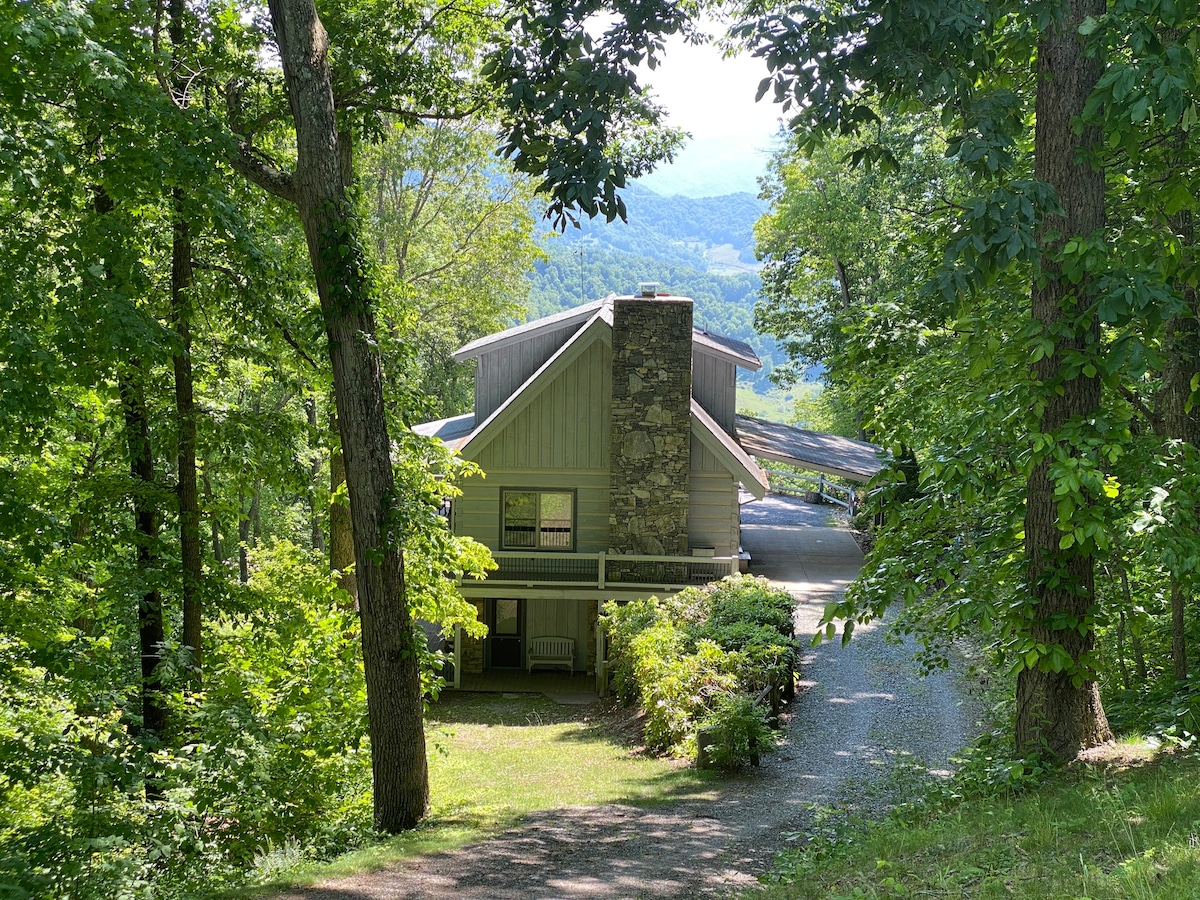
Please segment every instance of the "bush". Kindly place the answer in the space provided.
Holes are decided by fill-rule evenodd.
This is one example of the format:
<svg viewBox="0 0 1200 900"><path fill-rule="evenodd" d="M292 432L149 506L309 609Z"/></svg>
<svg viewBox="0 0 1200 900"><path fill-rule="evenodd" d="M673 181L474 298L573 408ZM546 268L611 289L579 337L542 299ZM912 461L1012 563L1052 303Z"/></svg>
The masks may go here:
<svg viewBox="0 0 1200 900"><path fill-rule="evenodd" d="M614 687L624 703L638 703L646 713L645 735L648 746L657 751L682 754L695 752L695 736L703 721L729 730L730 767L749 754L736 749L758 732L747 723L754 696L772 680L784 685L790 682L798 661L798 646L793 635L791 595L770 587L765 579L735 575L701 588L688 588L669 599L652 598L621 604L610 602L604 606L603 624L609 636ZM760 744L765 749L773 744L765 739ZM766 726L762 715L757 716L763 730Z"/></svg>
<svg viewBox="0 0 1200 900"><path fill-rule="evenodd" d="M767 752L777 746L777 736L767 723L768 710L745 694L727 694L717 698L711 710L701 723L700 731L709 735L712 740L706 751L710 764L717 768L730 769L740 768L749 762L754 754Z"/></svg>

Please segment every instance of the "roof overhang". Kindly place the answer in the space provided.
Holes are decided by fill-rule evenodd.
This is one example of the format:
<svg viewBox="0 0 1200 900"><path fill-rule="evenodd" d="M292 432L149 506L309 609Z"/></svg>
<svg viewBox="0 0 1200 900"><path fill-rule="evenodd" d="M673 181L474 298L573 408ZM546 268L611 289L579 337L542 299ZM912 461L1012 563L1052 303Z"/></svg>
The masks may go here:
<svg viewBox="0 0 1200 900"><path fill-rule="evenodd" d="M738 442L745 451L757 459L774 461L859 482L867 482L882 469L887 459L886 451L874 444L824 433L805 430L744 415L737 415L735 424Z"/></svg>
<svg viewBox="0 0 1200 900"><path fill-rule="evenodd" d="M710 450L756 499L762 499L769 489L766 474L743 449L703 408L693 397L691 401L692 432L708 450Z"/></svg>
<svg viewBox="0 0 1200 900"><path fill-rule="evenodd" d="M611 326L613 301L617 299L637 299L611 296L594 301L482 337L459 348L453 355L454 360L460 363L529 339L539 334L589 322L598 314ZM754 350L745 342L698 328L693 328L693 349L699 352L718 357L750 371L758 371L763 365ZM684 300L689 298L679 297L673 299Z"/></svg>

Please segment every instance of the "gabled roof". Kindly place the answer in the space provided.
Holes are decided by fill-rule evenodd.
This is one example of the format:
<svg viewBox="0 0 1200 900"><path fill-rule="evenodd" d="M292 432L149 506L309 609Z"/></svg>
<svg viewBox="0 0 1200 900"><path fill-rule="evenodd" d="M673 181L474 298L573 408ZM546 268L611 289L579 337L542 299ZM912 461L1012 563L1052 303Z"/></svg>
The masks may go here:
<svg viewBox="0 0 1200 900"><path fill-rule="evenodd" d="M758 459L771 460L860 482L868 481L882 469L887 455L883 448L867 442L854 440L835 435L805 430L744 415L736 415L735 423L738 442L744 450Z"/></svg>
<svg viewBox="0 0 1200 900"><path fill-rule="evenodd" d="M611 301L605 298L529 322L514 326L499 332L480 338L465 345L455 352L453 356L454 360L460 363L478 356L485 352L498 349L504 346L522 341L539 333L564 327L576 322L583 323L589 320L606 304L611 308Z"/></svg>
<svg viewBox="0 0 1200 900"><path fill-rule="evenodd" d="M765 473L746 453L738 444L703 408L693 397L691 403L691 430L704 446L722 461L729 470L756 499L762 499L769 489Z"/></svg>
<svg viewBox="0 0 1200 900"><path fill-rule="evenodd" d="M599 313L611 327L612 302L614 295L488 335L468 343L454 353L453 359L460 363L498 349L524 341L538 334L578 324L588 323ZM721 357L743 368L753 371L760 369L762 364L754 351L747 343L698 328L693 328L693 347L701 352Z"/></svg>
<svg viewBox="0 0 1200 900"><path fill-rule="evenodd" d="M591 319L564 344L485 420L475 425L466 436L459 438L451 446L464 454L470 445L481 442L503 427L531 402L538 392L535 386L544 377L546 383L581 355L584 350L597 340L611 341L611 319L606 320L603 310L594 310Z"/></svg>

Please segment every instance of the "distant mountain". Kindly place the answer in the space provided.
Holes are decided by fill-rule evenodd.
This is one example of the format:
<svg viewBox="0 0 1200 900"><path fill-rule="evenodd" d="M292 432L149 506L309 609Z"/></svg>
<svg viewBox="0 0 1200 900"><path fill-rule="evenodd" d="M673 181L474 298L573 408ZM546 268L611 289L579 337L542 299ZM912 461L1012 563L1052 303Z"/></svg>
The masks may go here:
<svg viewBox="0 0 1200 900"><path fill-rule="evenodd" d="M542 243L549 258L531 273L530 318L547 315L612 293L631 294L641 282L659 282L661 290L695 299L695 324L750 343L764 363L763 370L748 379L761 391L770 386L767 377L783 356L772 337L755 334L752 311L761 286L753 253L753 224L767 207L751 193L737 193L716 197L663 196L639 183L624 193L628 211L628 223L587 220L561 234L549 234Z"/></svg>
<svg viewBox="0 0 1200 900"><path fill-rule="evenodd" d="M640 181L643 185L663 195L679 195L696 198L713 197L739 193L748 193L756 196L759 190L758 179L763 173L774 142L750 135L692 138L671 164L662 166Z"/></svg>

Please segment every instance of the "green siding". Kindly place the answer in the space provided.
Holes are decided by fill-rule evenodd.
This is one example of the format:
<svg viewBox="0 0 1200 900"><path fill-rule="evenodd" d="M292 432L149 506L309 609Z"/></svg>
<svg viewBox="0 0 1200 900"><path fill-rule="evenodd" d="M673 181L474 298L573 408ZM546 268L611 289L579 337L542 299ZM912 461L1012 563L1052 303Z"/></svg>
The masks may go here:
<svg viewBox="0 0 1200 900"><path fill-rule="evenodd" d="M470 478L462 484L463 494L454 501L454 527L457 533L470 535L493 550L500 550L500 493L501 489L576 490L576 552L594 553L608 550L608 504L609 482L607 471L555 471L520 469L486 469L486 478Z"/></svg>
<svg viewBox="0 0 1200 900"><path fill-rule="evenodd" d="M729 475L701 475L693 472L691 476L691 490L688 521L689 542L692 547L713 547L717 556L728 556L737 551L739 515L737 485Z"/></svg>

